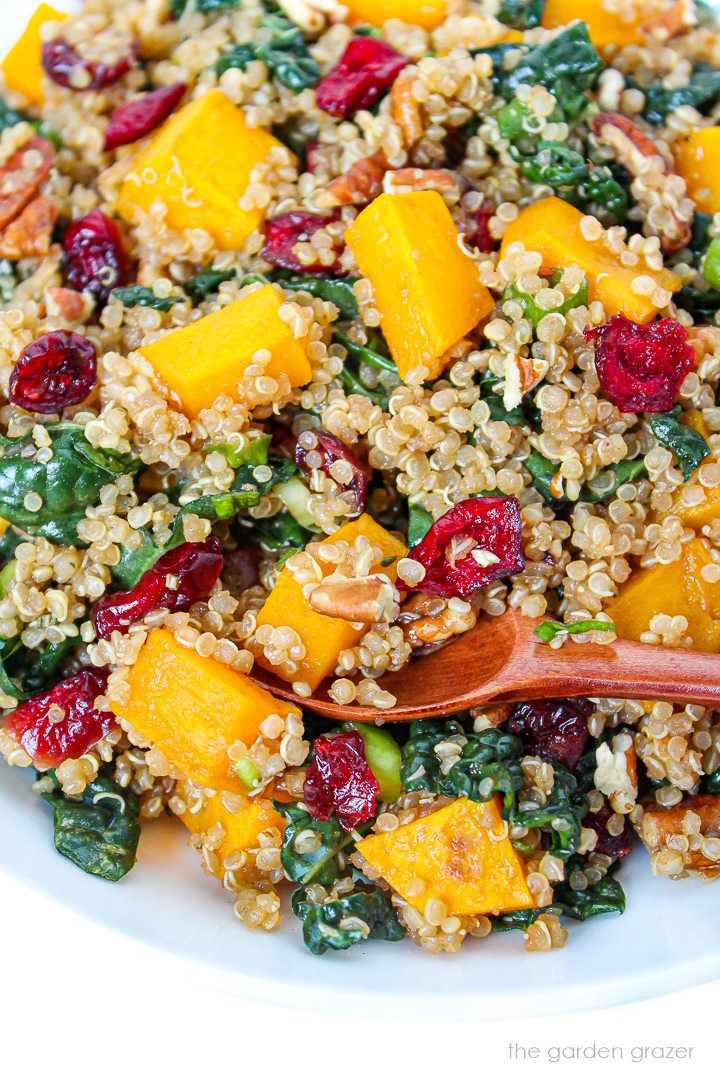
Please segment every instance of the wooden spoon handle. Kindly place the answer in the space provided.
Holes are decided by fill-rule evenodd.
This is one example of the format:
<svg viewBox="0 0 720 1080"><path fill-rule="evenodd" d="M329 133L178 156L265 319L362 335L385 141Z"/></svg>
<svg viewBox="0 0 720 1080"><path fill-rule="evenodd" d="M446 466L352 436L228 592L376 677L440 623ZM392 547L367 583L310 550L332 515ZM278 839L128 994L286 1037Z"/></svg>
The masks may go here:
<svg viewBox="0 0 720 1080"><path fill-rule="evenodd" d="M665 648L624 640L605 646L578 643L571 638L559 649L552 649L535 636L519 637L509 668L503 671L496 688L487 686L483 689L496 700L517 700L526 694L528 698L537 698L539 690L543 696L600 696L656 699L714 706L720 705L720 655Z"/></svg>

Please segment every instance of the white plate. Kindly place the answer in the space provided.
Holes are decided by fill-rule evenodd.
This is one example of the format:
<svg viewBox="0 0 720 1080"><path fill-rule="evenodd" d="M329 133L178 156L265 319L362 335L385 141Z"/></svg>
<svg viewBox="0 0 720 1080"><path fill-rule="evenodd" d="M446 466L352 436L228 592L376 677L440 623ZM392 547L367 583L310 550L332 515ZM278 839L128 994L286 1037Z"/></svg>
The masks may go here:
<svg viewBox="0 0 720 1080"><path fill-rule="evenodd" d="M372 943L345 953L314 958L303 947L296 920L289 914L280 929L270 935L247 932L234 918L229 895L201 871L198 856L186 848L187 832L178 822L163 821L143 828L138 864L126 880L113 885L84 874L54 851L51 809L32 793L30 771L10 769L0 761L0 871L22 880L96 922L204 968L208 978L243 996L335 1012L377 1012L385 1007L417 1017L425 1005L437 1016L482 1015L486 1018L549 1013L616 1004L683 988L720 976L720 889L693 881L674 882L650 877L647 855L639 849L625 862L620 875L628 900L626 915L597 917L586 924L570 924L567 948L543 955L525 955L519 933L495 934L481 942L468 941L458 957L431 957L407 942L394 944ZM0 56L16 37L37 0L16 0L0 25Z"/></svg>

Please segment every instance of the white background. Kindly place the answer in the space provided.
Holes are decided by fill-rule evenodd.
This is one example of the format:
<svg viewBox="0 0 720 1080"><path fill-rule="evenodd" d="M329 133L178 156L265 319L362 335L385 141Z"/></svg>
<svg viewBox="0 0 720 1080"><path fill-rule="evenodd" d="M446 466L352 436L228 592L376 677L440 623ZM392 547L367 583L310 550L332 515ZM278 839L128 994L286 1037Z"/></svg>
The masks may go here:
<svg viewBox="0 0 720 1080"><path fill-rule="evenodd" d="M77 915L0 873L0 924L3 930L0 951L0 1074L7 1076L210 1078L222 1076L297 1077L394 1078L455 1076L461 1078L545 1075L584 1076L686 1076L693 1068L703 1075L717 1071L720 981L633 1005L550 1018L510 1017L506 1020L459 1022L437 1021L428 1007L413 1020L398 1020L386 1007L374 1020L352 1015L326 1017L306 1010L301 999L292 1010L239 999L212 985L212 973L135 943ZM34 2L24 0L0 0L0 52L17 37ZM693 1047L690 1059L658 1060L665 1047ZM535 1058L510 1057L510 1044L517 1044ZM477 954L477 981L486 990L481 952ZM613 926L607 921L607 948L613 948ZM598 1058L603 1046L612 1058ZM639 1062L642 1047L651 1056ZM0 833L13 827L6 819Z"/></svg>

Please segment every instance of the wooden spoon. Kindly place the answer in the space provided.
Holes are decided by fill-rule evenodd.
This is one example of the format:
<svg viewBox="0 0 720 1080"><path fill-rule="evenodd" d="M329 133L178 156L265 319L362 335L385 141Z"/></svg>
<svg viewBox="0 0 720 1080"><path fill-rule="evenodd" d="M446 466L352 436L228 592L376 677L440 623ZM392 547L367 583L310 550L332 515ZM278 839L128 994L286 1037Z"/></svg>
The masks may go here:
<svg viewBox="0 0 720 1080"><path fill-rule="evenodd" d="M512 610L499 617L483 617L474 627L446 647L413 660L400 670L383 676L379 685L396 696L397 704L389 709L337 704L327 696L328 679L310 699L294 694L288 683L256 666L250 678L277 696L334 719L390 722L445 715L485 704L559 697L598 696L675 701L712 706L720 705L720 656L617 639L612 645L580 644L570 637L560 649L553 649L533 633L542 620L527 618Z"/></svg>

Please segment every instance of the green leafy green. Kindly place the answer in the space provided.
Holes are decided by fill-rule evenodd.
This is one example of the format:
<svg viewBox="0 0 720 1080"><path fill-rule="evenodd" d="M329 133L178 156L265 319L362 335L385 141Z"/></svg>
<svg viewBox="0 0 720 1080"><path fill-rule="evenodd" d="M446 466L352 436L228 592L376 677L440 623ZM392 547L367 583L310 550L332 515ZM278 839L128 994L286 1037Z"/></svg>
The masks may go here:
<svg viewBox="0 0 720 1080"><path fill-rule="evenodd" d="M0 639L0 691L5 694L16 698L18 702L26 701L31 695L25 690L15 671L9 671L11 664L13 669L17 665L12 663L14 657L17 663L18 654L22 655L22 644L19 637L9 639Z"/></svg>
<svg viewBox="0 0 720 1080"><path fill-rule="evenodd" d="M502 298L502 303L511 300L518 302L523 309L524 316L530 320L535 329L540 320L551 312L539 307L530 295L519 290L514 283L509 283L505 288ZM558 313L564 315L571 309L588 304L588 283L584 280L582 285L578 291L563 301L558 307L551 309L553 313ZM549 280L549 287L554 287L559 281L562 275L560 271L554 271Z"/></svg>
<svg viewBox="0 0 720 1080"><path fill-rule="evenodd" d="M67 637L60 642L48 644L45 647L30 665L23 681L24 689L30 696L43 690L60 669L64 661L78 643L78 638Z"/></svg>
<svg viewBox="0 0 720 1080"><path fill-rule="evenodd" d="M323 278L308 274L288 274L284 272L278 272L271 275L286 289L308 292L312 296L331 302L338 308L339 318L343 320L351 320L357 318L358 314L357 302L353 292L353 284L358 279L352 278L343 279L331 278Z"/></svg>
<svg viewBox="0 0 720 1080"><path fill-rule="evenodd" d="M240 6L240 0L195 0L194 5L195 10L205 13L227 9L236 8ZM170 0L170 14L172 18L177 19L183 14L187 7L189 0Z"/></svg>
<svg viewBox="0 0 720 1080"><path fill-rule="evenodd" d="M311 531L301 526L288 510L282 510L272 517L253 520L251 527L252 534L268 551L284 551L284 558L289 558L292 553L303 549L314 535Z"/></svg>
<svg viewBox="0 0 720 1080"><path fill-rule="evenodd" d="M558 634L567 635L581 634L597 630L616 632L616 627L612 622L601 620L587 619L568 624L549 619L545 619L533 632L544 642L551 642Z"/></svg>
<svg viewBox="0 0 720 1080"><path fill-rule="evenodd" d="M678 307L687 311L698 322L713 323L720 308L720 291L712 289L703 289L685 285L676 295L675 300Z"/></svg>
<svg viewBox="0 0 720 1080"><path fill-rule="evenodd" d="M367 345L360 345L338 331L333 331L332 340L345 348L347 352L343 368L338 377L347 394L360 394L369 398L385 412L388 408L388 390L383 379L373 388L363 381L360 370L362 364L397 376L397 368L393 361L387 356L385 343L379 334L370 337Z"/></svg>
<svg viewBox="0 0 720 1080"><path fill-rule="evenodd" d="M0 97L0 132L25 121L30 124L36 133L52 142L56 150L60 148L61 141L58 135L45 121L41 121L20 110L11 107Z"/></svg>
<svg viewBox="0 0 720 1080"><path fill-rule="evenodd" d="M511 822L522 827L550 830L551 836L550 849L551 853L562 859L567 859L576 853L580 842L582 821L589 811L589 805L586 795L578 791L577 781L571 772L559 763L553 763L554 784L551 792L544 806L513 812Z"/></svg>
<svg viewBox="0 0 720 1080"><path fill-rule="evenodd" d="M697 466L711 453L709 447L703 436L693 428L679 420L681 412L680 406L676 406L669 412L657 415L650 422L651 430L661 444L669 449L675 454L684 479L688 480Z"/></svg>
<svg viewBox="0 0 720 1080"><path fill-rule="evenodd" d="M382 350L386 348L383 339L378 335L369 339L368 345L360 345L338 331L334 331L332 337L333 341L342 345L346 350L350 359L358 363L364 363L368 365L397 375L398 371L397 366Z"/></svg>
<svg viewBox="0 0 720 1080"><path fill-rule="evenodd" d="M602 501L615 494L619 487L642 476L646 471L644 460L640 458L614 464L600 474L603 478L609 474L614 474L612 486L600 494L593 488L599 477L583 485L577 501L593 503ZM524 463L531 475L534 486L546 501L569 501L564 493L557 498L550 492L550 483L560 467L551 462L534 449L530 456Z"/></svg>
<svg viewBox="0 0 720 1080"><path fill-rule="evenodd" d="M194 306L199 305L207 296L217 292L220 284L236 277L236 271L232 268L224 271L211 269L213 267L208 267L184 283L183 290L190 299Z"/></svg>
<svg viewBox="0 0 720 1080"><path fill-rule="evenodd" d="M720 768L715 771L705 776L702 785L702 791L713 794L720 794Z"/></svg>
<svg viewBox="0 0 720 1080"><path fill-rule="evenodd" d="M271 32L269 41L265 42L258 40L235 45L216 62L215 70L219 76L231 68L245 69L252 60L259 60L265 63L272 77L285 86L297 93L316 84L320 78L320 68L310 53L299 28L282 14L268 14L261 20L260 27L268 28Z"/></svg>
<svg viewBox="0 0 720 1080"><path fill-rule="evenodd" d="M714 237L708 245L703 264L702 273L705 280L712 287L716 289L720 287L720 237Z"/></svg>
<svg viewBox="0 0 720 1080"><path fill-rule="evenodd" d="M419 504L410 504L408 510L408 534L407 538L408 546L411 547L419 543L433 524L434 519L432 514Z"/></svg>
<svg viewBox="0 0 720 1080"><path fill-rule="evenodd" d="M290 880L306 885L316 883L329 886L343 873L337 858L354 843L352 834L344 832L335 817L325 821L316 821L297 803L281 803L273 801L276 810L285 816L287 821L281 853L281 864ZM316 850L309 852L297 852L295 845L296 836L307 830L312 830L318 836L319 844Z"/></svg>
<svg viewBox="0 0 720 1080"><path fill-rule="evenodd" d="M329 950L345 950L368 939L394 941L402 939L406 933L399 921L388 894L378 889L359 889L345 896L319 903L307 899L307 889L302 888L295 891L292 898L292 912L302 921L304 943L311 953L318 956Z"/></svg>
<svg viewBox="0 0 720 1080"><path fill-rule="evenodd" d="M720 98L720 71L705 62L695 66L686 85L667 88L661 81L641 88L645 95L645 104L643 112L645 119L654 124L663 124L669 113L685 105L689 105L702 113L708 111Z"/></svg>
<svg viewBox="0 0 720 1080"><path fill-rule="evenodd" d="M183 302L184 298L178 296L158 297L152 289L138 285L115 289L111 294L114 299L119 300L127 309L136 306L148 307L166 313L170 311L175 304Z"/></svg>
<svg viewBox="0 0 720 1080"><path fill-rule="evenodd" d="M491 918L494 929L501 931L516 930L526 931L542 913L552 913L581 921L606 913L623 913L625 909L625 895L621 885L614 879L615 865L611 868L601 880L583 890L572 890L567 880L575 870L582 870L583 866L580 860L574 858L566 863L565 874L566 880L557 884L554 889L553 901L550 906L540 909L525 909L513 912L508 912Z"/></svg>
<svg viewBox="0 0 720 1080"><path fill-rule="evenodd" d="M83 870L111 881L117 881L130 871L134 865L140 830L138 801L131 791L120 787L103 770L95 780L88 783L82 795L72 796L64 794L55 780L53 773L44 774L43 779L52 781L54 789L42 792L42 797L54 808L54 820L55 846L59 853L73 862Z"/></svg>
<svg viewBox="0 0 720 1080"><path fill-rule="evenodd" d="M86 507L96 504L101 487L116 480L119 475L137 472L142 464L136 457L92 446L85 437L82 426L67 422L46 424L53 456L47 463L37 461L37 450L31 434L15 439L1 438L0 445L4 453L0 459L0 516L34 536L42 536L55 543L66 545L82 545L77 535L77 524L85 515ZM38 493L42 502L39 510L28 510L24 500L32 493Z"/></svg>
<svg viewBox="0 0 720 1080"><path fill-rule="evenodd" d="M531 29L540 25L544 11L546 0L501 0L496 17L500 22L519 30Z"/></svg>
<svg viewBox="0 0 720 1080"><path fill-rule="evenodd" d="M215 451L223 454L232 468L236 469L244 465L256 466L266 464L268 460L268 453L272 440L272 435L266 434L252 440L239 449L228 443L207 444L205 448L207 452Z"/></svg>

